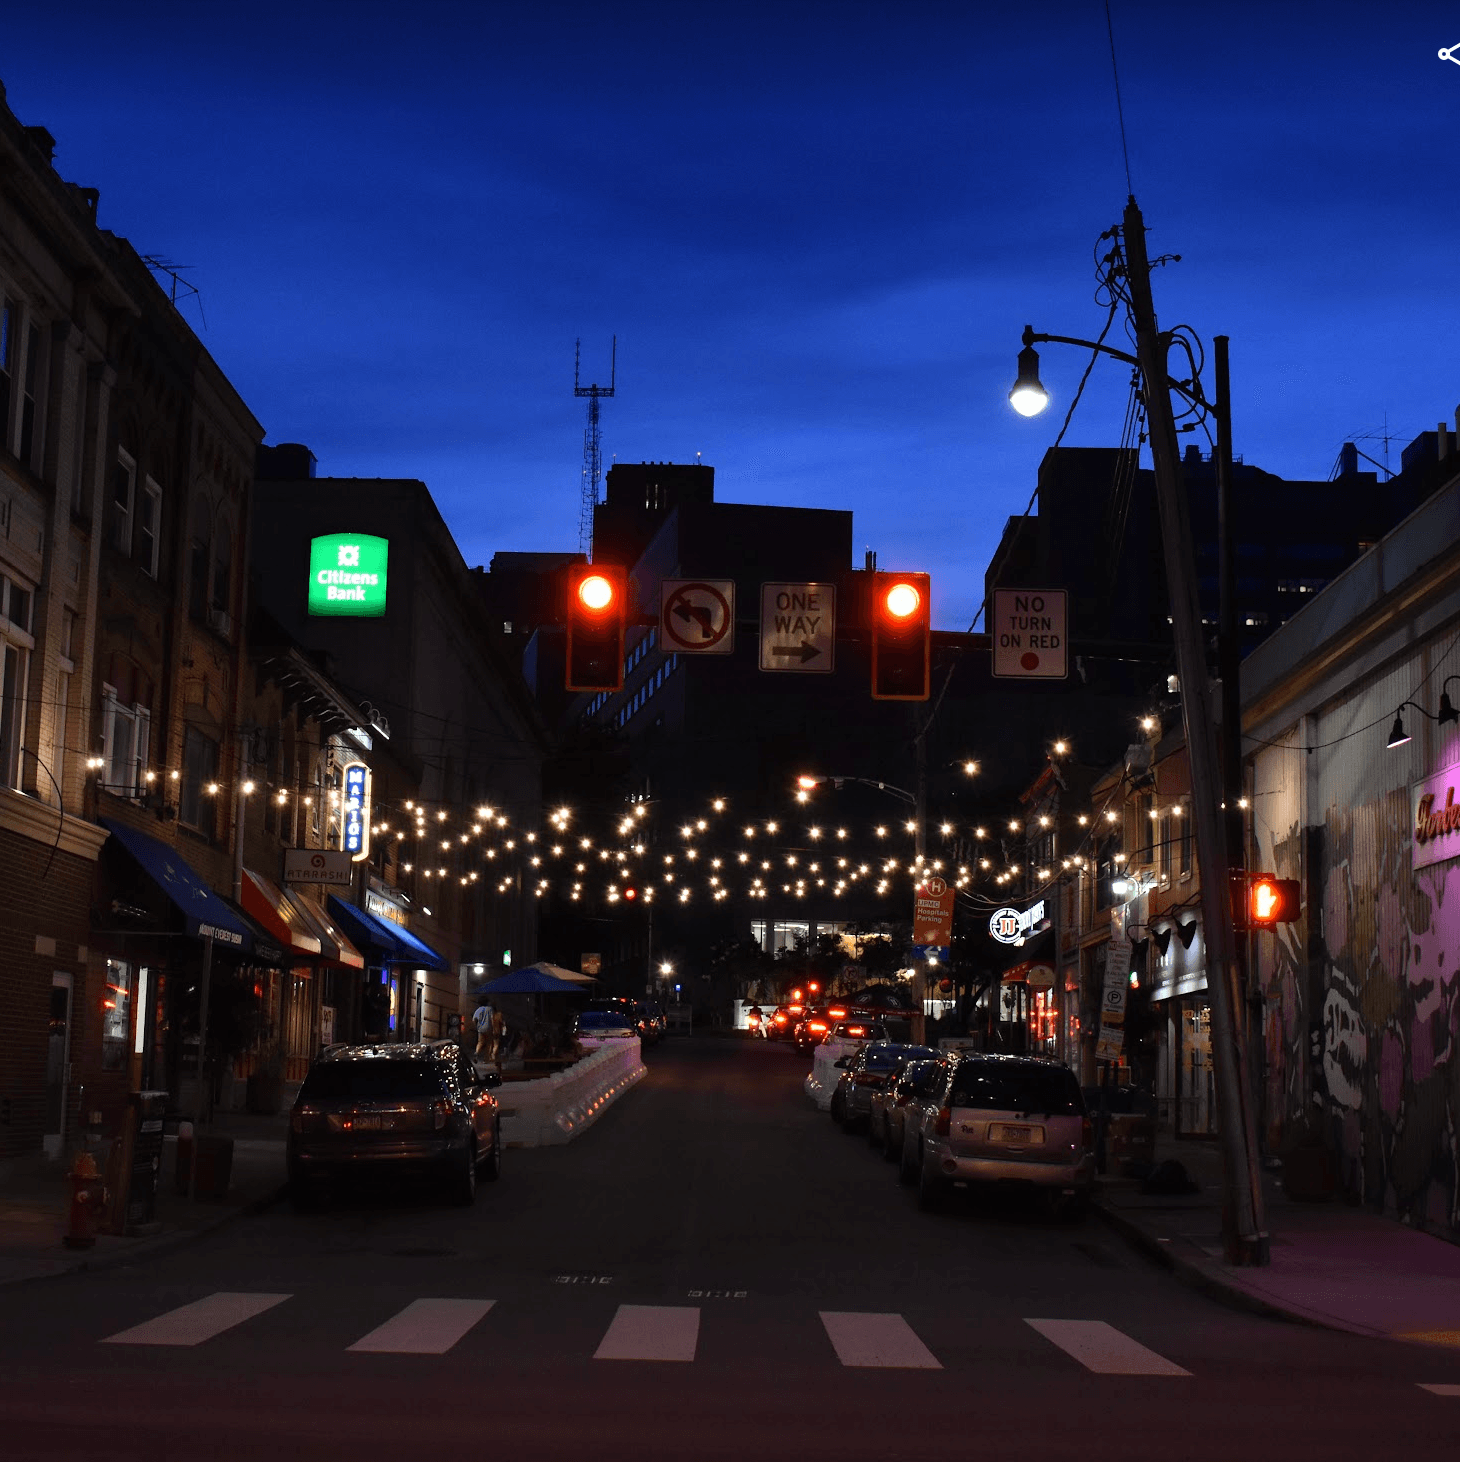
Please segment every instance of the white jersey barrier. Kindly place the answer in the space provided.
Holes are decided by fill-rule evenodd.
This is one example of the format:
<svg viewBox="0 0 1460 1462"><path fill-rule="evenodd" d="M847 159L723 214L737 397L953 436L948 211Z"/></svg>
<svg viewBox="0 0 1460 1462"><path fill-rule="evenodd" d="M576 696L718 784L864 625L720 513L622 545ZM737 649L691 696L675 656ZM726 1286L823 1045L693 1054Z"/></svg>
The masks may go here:
<svg viewBox="0 0 1460 1462"><path fill-rule="evenodd" d="M839 1043L829 1045L819 1045L813 1049L812 1069L804 1081L804 1091L812 1099L819 1110L825 1111L829 1110L833 1091L838 1083L841 1073L834 1063L845 1054L847 1047Z"/></svg>
<svg viewBox="0 0 1460 1462"><path fill-rule="evenodd" d="M504 1083L496 1092L501 1108L503 1139L508 1147L531 1147L565 1144L593 1123L609 1105L646 1075L639 1038L607 1042L563 1071L535 1080Z"/></svg>

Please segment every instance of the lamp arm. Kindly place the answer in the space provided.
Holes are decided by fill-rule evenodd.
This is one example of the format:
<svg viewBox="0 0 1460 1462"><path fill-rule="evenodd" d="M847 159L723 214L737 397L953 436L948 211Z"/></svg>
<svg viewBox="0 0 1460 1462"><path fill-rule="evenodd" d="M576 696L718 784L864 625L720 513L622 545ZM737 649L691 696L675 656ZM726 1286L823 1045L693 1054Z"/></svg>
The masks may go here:
<svg viewBox="0 0 1460 1462"><path fill-rule="evenodd" d="M1037 343L1056 343L1067 344L1105 354L1140 370L1140 362L1136 356L1099 342L1034 331L1027 327L1022 336L1025 348ZM1168 371L1166 383L1168 387L1193 405L1209 408L1209 404L1198 389L1194 390L1172 378ZM1167 333L1163 338L1168 347L1173 337Z"/></svg>

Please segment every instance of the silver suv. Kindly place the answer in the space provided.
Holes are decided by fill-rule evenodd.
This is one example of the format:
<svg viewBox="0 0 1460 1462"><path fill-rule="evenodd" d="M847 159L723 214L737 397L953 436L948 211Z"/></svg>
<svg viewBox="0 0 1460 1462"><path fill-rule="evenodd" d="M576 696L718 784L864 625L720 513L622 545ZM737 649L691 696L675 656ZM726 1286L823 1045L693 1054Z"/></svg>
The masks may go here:
<svg viewBox="0 0 1460 1462"><path fill-rule="evenodd" d="M1095 1180L1093 1130L1076 1077L1064 1066L1024 1057L970 1053L951 1061L917 1106L908 1109L904 1134L903 1173L917 1182L920 1208L938 1208L952 1183L1020 1183L1046 1190L1055 1207L1078 1213L1088 1204Z"/></svg>

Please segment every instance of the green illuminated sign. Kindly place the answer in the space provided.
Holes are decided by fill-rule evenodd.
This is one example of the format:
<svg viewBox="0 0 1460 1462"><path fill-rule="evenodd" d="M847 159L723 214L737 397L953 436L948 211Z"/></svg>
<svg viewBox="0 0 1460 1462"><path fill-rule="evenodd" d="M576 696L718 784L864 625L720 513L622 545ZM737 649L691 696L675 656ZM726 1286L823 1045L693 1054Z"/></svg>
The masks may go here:
<svg viewBox="0 0 1460 1462"><path fill-rule="evenodd" d="M311 545L308 594L308 614L316 616L383 616L386 608L388 540L372 534L338 533L312 538Z"/></svg>

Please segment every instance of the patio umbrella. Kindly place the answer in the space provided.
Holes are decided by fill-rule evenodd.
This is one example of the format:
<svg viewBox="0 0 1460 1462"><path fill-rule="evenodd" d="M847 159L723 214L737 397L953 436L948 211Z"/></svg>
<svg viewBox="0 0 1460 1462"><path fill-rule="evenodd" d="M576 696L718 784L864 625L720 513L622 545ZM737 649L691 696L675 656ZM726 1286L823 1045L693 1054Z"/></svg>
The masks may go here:
<svg viewBox="0 0 1460 1462"><path fill-rule="evenodd" d="M565 993L581 993L582 985L558 977L534 966L529 966L489 980L475 988L474 995Z"/></svg>

